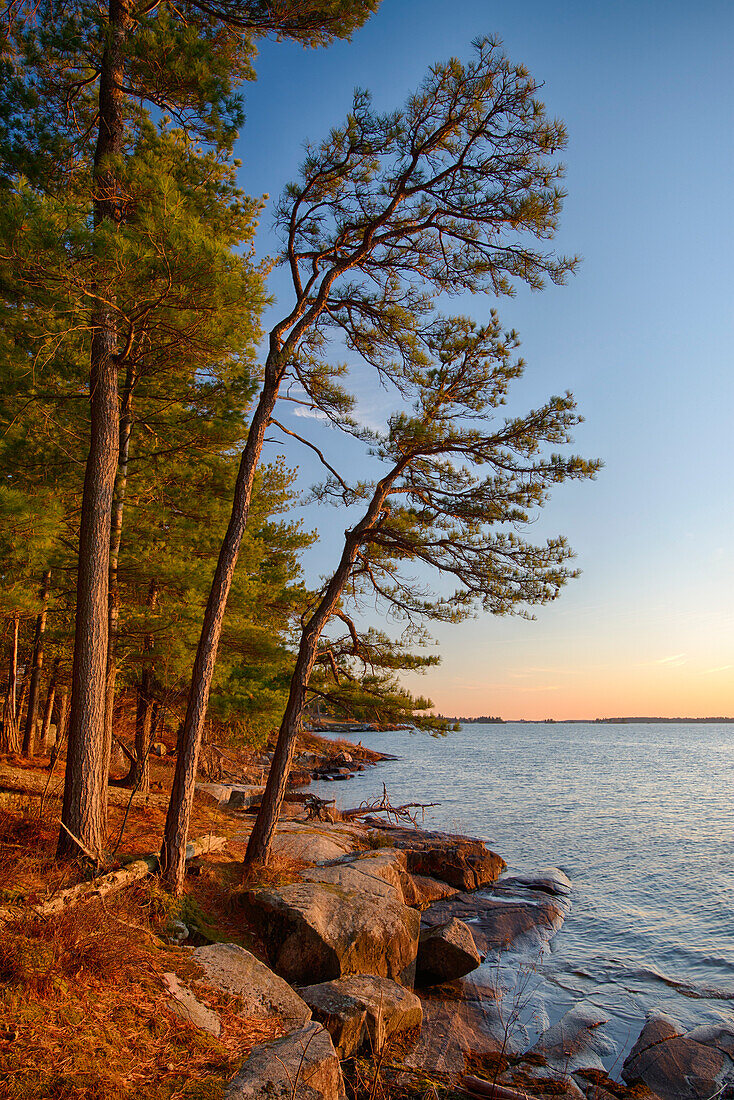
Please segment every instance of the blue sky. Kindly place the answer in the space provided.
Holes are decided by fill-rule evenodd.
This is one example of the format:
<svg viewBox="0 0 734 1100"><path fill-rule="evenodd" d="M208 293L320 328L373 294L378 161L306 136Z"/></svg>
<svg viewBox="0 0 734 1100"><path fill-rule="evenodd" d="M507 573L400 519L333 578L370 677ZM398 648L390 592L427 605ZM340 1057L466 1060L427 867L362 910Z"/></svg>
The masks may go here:
<svg viewBox="0 0 734 1100"><path fill-rule="evenodd" d="M258 81L246 89L247 120L239 145L242 186L251 194L269 193L272 201L297 170L306 138L316 141L347 112L355 85L371 89L377 109L398 107L434 61L469 56L474 36L499 34L511 60L524 63L539 82L549 113L565 120L568 130L566 202L556 250L583 255L583 264L567 286L534 294L522 289L513 300L463 299L460 307L480 317L494 304L505 324L518 328L529 369L516 394L529 407L551 393L573 390L586 421L576 433L576 450L606 463L596 483L562 486L548 505L536 533L566 533L584 574L533 622L486 617L435 633L443 665L410 685L431 696L444 713L494 713L510 718L602 716L620 714L734 714L734 533L733 506L734 323L732 261L734 254L734 7L729 3L576 2L496 4L471 0L384 0L378 12L351 42L312 52L287 44L265 43L257 62ZM310 571L323 572L336 557L343 516L328 514L318 521L325 542L306 562ZM270 207L263 216L257 247L263 256L277 250ZM317 476L307 456L288 450L288 460L300 462L305 480ZM379 415L379 400L361 393L364 416ZM285 305L288 286L277 272L270 287ZM325 440L335 458L344 445L332 434Z"/></svg>

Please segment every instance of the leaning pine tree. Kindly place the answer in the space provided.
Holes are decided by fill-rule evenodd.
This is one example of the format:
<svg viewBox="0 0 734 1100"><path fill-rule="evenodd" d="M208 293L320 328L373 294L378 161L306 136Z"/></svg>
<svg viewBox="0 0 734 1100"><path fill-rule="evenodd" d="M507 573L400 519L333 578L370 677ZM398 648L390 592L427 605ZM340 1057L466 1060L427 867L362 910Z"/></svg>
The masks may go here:
<svg viewBox="0 0 734 1100"><path fill-rule="evenodd" d="M412 411L395 413L373 450L386 468L379 480L350 487L342 478L328 480L321 493L343 507L362 505L362 514L346 533L342 555L302 631L290 692L261 806L248 845L246 862L267 862L283 798L320 638L347 590L375 595L395 613L416 620L458 621L477 608L495 614L508 614L555 599L564 583L575 574L567 565L572 553L562 536L534 546L518 534L544 503L552 486L569 479L592 478L599 463L547 451L570 442L570 431L579 420L571 394L550 398L542 407L517 417L497 419L496 406L503 404L509 381L520 374L522 363L510 360L515 334L502 335L496 317L485 328L461 318L438 321L426 336L428 364L416 364L408 388L415 394ZM417 565L444 575L459 585L453 595L429 597L423 585L405 575L405 565Z"/></svg>
<svg viewBox="0 0 734 1100"><path fill-rule="evenodd" d="M341 340L384 380L402 387L428 358L420 333L430 324L438 294L474 293L511 294L516 279L540 289L547 277L560 284L576 262L532 246L553 237L564 196L557 183L563 171L554 154L565 145L564 125L547 117L533 80L522 66L513 66L493 40L480 40L469 64L454 60L434 67L403 109L387 115L374 114L367 93L358 92L344 126L333 130L319 146L309 147L299 182L287 188L276 213L285 244L280 258L292 278L293 306L270 331L260 394L240 464L230 523L216 568L194 667L186 716L178 742L175 776L161 856L165 879L174 890L181 890L199 750L227 599L248 514L253 479L269 424L276 424L276 405L284 385L305 395L305 400L341 427L359 434L350 417L351 402L338 381L343 370L326 365L330 339Z"/></svg>

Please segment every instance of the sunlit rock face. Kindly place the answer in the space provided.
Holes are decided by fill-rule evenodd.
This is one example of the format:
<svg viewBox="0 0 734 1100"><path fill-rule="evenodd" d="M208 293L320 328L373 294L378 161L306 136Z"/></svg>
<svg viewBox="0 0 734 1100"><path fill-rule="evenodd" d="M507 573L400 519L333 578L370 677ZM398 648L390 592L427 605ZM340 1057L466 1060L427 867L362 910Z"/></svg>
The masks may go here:
<svg viewBox="0 0 734 1100"><path fill-rule="evenodd" d="M280 1017L287 1029L301 1027L311 1019L311 1010L288 984L248 951L238 945L220 943L194 949L191 957L203 970L206 983L226 993L240 998L242 1004L241 1015L261 1019L276 1015Z"/></svg>
<svg viewBox="0 0 734 1100"><path fill-rule="evenodd" d="M474 970L480 965L481 959L470 929L463 921L453 917L445 924L441 924L426 928L420 935L416 968L416 983L424 985L440 983L462 977Z"/></svg>
<svg viewBox="0 0 734 1100"><path fill-rule="evenodd" d="M420 1026L423 1014L420 998L402 986L385 978L357 975L334 981L300 988L300 994L313 1012L315 1018L327 1027L340 1057L345 1058L364 1049L371 1051L381 1051L387 1040L398 1034Z"/></svg>
<svg viewBox="0 0 734 1100"><path fill-rule="evenodd" d="M345 889L340 885L303 882L272 889L251 890L245 896L244 901L264 940L273 969L289 982L303 985L340 978L353 973L387 977L411 988L414 980L420 918L417 911L389 897L376 896L365 891Z"/></svg>

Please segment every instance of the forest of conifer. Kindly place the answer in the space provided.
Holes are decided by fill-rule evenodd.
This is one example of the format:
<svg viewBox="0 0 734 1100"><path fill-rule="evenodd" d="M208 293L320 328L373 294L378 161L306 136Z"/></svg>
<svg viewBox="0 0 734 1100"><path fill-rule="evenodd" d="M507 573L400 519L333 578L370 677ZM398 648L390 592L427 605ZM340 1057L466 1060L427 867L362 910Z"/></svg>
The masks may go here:
<svg viewBox="0 0 734 1100"><path fill-rule="evenodd" d="M256 43L265 36L319 48L355 32L377 8L376 0L297 0L275 4L225 0L93 4L13 0L3 9L0 108L0 530L3 700L0 753L45 760L53 741L66 770L57 857L101 859L107 844L107 784L144 785L148 755L164 729L176 742L175 771L161 852L163 879L180 892L201 741L275 746L275 757L247 859L266 864L299 730L308 714L442 728L427 699L411 697L398 675L436 662L418 646L426 623L458 621L472 613L511 614L553 599L574 573L563 537L533 544L523 531L558 482L593 476L597 465L565 451L578 416L570 393L510 418L500 413L509 388L523 370L517 333L504 329L494 303L518 284L562 283L577 261L549 250L562 205L564 127L546 114L533 78L491 39L477 40L468 60L437 63L403 107L382 115L359 90L341 126L307 148L301 171L274 208L281 254L259 257L255 236L264 202L247 194L247 169L233 155L244 121L244 88L256 75ZM300 522L297 506L306 490L285 458L260 462L266 435L306 448L322 463L324 482L309 492L328 523L345 532L343 550L322 581L305 582L300 556L320 535ZM386 410L382 429L364 427L350 381L355 371L384 387ZM329 455L289 417L294 400L333 428ZM363 468L356 480L340 467L340 438L363 448ZM482 323L450 310L458 293L482 298ZM288 273L290 293L274 302L267 283L273 263ZM123 741L124 774L110 767Z"/></svg>

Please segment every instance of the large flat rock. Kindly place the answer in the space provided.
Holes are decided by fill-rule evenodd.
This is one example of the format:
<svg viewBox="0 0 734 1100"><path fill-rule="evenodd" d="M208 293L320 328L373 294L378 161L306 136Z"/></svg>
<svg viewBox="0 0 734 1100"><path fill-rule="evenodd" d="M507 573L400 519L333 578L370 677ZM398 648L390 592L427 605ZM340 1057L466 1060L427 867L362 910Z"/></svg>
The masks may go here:
<svg viewBox="0 0 734 1100"><path fill-rule="evenodd" d="M345 1100L344 1084L338 1058L327 1030L315 1022L310 1022L303 1028L273 1042L254 1047L237 1075L230 1083L225 1094L226 1100Z"/></svg>
<svg viewBox="0 0 734 1100"><path fill-rule="evenodd" d="M569 907L566 899L537 894L533 897L499 897L492 893L482 891L477 893L460 893L451 898L436 902L423 911L421 918L423 929L444 924L454 917L468 923L478 950L482 954L512 950L538 955L562 925Z"/></svg>
<svg viewBox="0 0 734 1100"><path fill-rule="evenodd" d="M590 1004L579 1004L569 1011L554 1025L542 1033L529 1053L543 1060L544 1072L560 1077L567 1077L576 1072L592 1070L604 1073L605 1068L602 1056L612 1054L615 1046L604 1036L602 1028L608 1021L608 1016Z"/></svg>
<svg viewBox="0 0 734 1100"><path fill-rule="evenodd" d="M419 1026L423 1016L420 998L402 986L386 978L359 975L301 988L300 993L313 1012L315 1018L327 1027L340 1057L345 1058L365 1048L374 1053L381 1051L386 1041L395 1035Z"/></svg>
<svg viewBox="0 0 734 1100"><path fill-rule="evenodd" d="M420 917L416 911L389 897L380 897L366 891L346 889L339 885L310 882L301 882L279 887L247 891L244 901L264 940L272 966L289 983L305 985L332 980L352 974L366 974L390 978L411 987L414 979Z"/></svg>
<svg viewBox="0 0 734 1100"><path fill-rule="evenodd" d="M643 1084L662 1100L707 1100L718 1095L724 1086L734 1084L734 1025L706 1025L684 1032L676 1021L661 1013L653 1013L648 1018L639 1037L623 1066L622 1077L629 1085Z"/></svg>
<svg viewBox="0 0 734 1100"><path fill-rule="evenodd" d="M238 997L243 1001L242 1014L247 1017L264 1018L277 1014L288 1028L300 1028L311 1019L311 1012L307 1005L291 986L245 949L237 945L220 943L197 948L192 953L192 958L203 969L207 983L222 991Z"/></svg>
<svg viewBox="0 0 734 1100"><path fill-rule="evenodd" d="M315 823L295 822L280 822L271 847L272 852L311 864L315 864L336 860L359 849L365 832L361 827L342 824L327 825Z"/></svg>
<svg viewBox="0 0 734 1100"><path fill-rule="evenodd" d="M386 849L377 851L347 855L338 861L316 867L302 872L301 876L303 880L341 887L346 890L357 890L392 899L400 903L404 901L401 877L405 867L405 856L402 852Z"/></svg>

